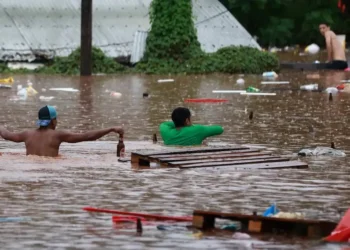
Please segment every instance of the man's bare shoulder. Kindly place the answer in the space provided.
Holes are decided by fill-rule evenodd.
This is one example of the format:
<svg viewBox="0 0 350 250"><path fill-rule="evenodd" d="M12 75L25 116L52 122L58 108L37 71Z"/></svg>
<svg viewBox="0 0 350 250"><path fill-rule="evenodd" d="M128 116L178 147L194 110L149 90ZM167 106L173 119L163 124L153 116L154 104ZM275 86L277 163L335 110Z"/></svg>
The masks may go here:
<svg viewBox="0 0 350 250"><path fill-rule="evenodd" d="M330 31L326 31L325 34L326 37L333 37L331 38L336 37L336 35L332 30L328 30Z"/></svg>

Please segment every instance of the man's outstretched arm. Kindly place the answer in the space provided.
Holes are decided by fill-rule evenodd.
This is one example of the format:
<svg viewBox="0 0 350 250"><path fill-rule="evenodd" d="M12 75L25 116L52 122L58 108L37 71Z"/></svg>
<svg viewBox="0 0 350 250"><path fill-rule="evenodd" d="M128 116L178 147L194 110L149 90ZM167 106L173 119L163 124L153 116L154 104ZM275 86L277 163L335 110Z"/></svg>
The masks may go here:
<svg viewBox="0 0 350 250"><path fill-rule="evenodd" d="M123 128L119 127L114 127L110 128L90 131L83 133L73 133L65 131L60 131L58 134L60 142L75 143L86 141L93 141L98 139L112 132L118 133L119 134L123 136L124 132Z"/></svg>
<svg viewBox="0 0 350 250"><path fill-rule="evenodd" d="M23 142L25 142L27 133L26 131L17 133L11 132L4 128L0 128L0 137L1 137L6 140L18 143Z"/></svg>

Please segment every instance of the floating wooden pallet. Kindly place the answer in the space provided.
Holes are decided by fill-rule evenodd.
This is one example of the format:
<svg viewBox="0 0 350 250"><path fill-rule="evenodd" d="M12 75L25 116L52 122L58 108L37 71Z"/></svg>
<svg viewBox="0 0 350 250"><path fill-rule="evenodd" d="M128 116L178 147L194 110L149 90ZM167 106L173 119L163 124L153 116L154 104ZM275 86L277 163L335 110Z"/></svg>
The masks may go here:
<svg viewBox="0 0 350 250"><path fill-rule="evenodd" d="M230 213L226 213L203 211L197 210L193 212L193 226L203 230L210 230L215 228L215 218L228 219L234 221L240 222L241 226L241 231L248 233L262 233L279 234L295 236L315 238L319 238L327 236L334 230L337 224L333 222L325 221L297 219L291 219L268 217Z"/></svg>
<svg viewBox="0 0 350 250"><path fill-rule="evenodd" d="M182 169L210 167L221 167L243 169L270 169L293 168L305 168L309 167L306 163L298 161L290 161L290 159L278 156L273 156L271 151L261 151L260 149L237 146L238 147L218 148L207 148L185 149L172 151L158 152L133 152L131 155L131 162L140 166L149 166L152 162L157 163L162 167L176 167Z"/></svg>

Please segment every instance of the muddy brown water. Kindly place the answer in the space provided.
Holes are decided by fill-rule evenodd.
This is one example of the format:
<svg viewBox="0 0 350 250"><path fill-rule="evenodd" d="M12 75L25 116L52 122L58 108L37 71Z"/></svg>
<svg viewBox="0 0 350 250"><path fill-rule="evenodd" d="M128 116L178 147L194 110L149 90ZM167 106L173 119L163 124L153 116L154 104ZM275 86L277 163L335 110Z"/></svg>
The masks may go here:
<svg viewBox="0 0 350 250"><path fill-rule="evenodd" d="M118 163L115 155L117 139L116 135L108 135L100 141L77 144L64 144L61 148L62 158L50 159L31 156L25 157L24 144L17 144L0 140L0 201L0 217L26 217L32 220L21 222L0 222L0 239L1 249L342 249L342 246L290 239L267 239L237 240L229 236L206 236L199 238L195 231L158 231L154 225L144 225L144 234L137 237L134 228L118 229L113 226L110 215L92 215L80 210L85 206L91 206L129 211L153 213L168 215L190 215L194 209L215 210L230 212L250 213L254 210L261 212L273 202L277 202L279 209L286 212L304 212L306 217L338 221L350 205L350 178L349 157L338 158L328 157L306 158L311 168L304 170L250 171L199 169L183 171L172 169L133 171L127 163ZM162 121L169 119L171 110L179 105L191 108L194 123L223 125L225 131L223 135L209 139L208 144L250 144L264 146L278 154L294 157L299 148L315 146L329 146L333 140L337 147L350 155L350 93L342 93L334 96L333 101L329 103L327 93L298 91L300 84L319 83L322 88L338 85L341 80L350 78L350 74L342 72L312 72L320 75L320 79L308 79L310 72L282 72L278 80L290 81L290 85L260 85L260 76L244 76L245 85L236 85L237 75L227 75L175 76L175 83L157 83L157 79L170 77L135 75L97 76L90 78L23 75L16 76L13 90L0 89L1 110L0 115L0 125L15 131L34 128L38 109L49 102L41 102L38 97L20 101L11 100L18 84L25 84L29 78L40 95L56 97L48 103L57 107L60 129L69 129L77 132L110 126L123 125L126 131L126 148L128 152L140 149L161 149L161 145L153 145L150 139ZM277 96L243 96L235 94L213 94L211 90L242 89L251 85L266 91L276 92ZM222 104L184 104L185 98L227 98L229 102ZM48 91L53 87L70 87L80 89L78 93ZM122 92L121 98L111 97L107 91ZM254 111L254 120L248 120L249 111ZM146 100L142 96L144 91L151 95ZM314 132L309 131L310 126L314 127Z"/></svg>

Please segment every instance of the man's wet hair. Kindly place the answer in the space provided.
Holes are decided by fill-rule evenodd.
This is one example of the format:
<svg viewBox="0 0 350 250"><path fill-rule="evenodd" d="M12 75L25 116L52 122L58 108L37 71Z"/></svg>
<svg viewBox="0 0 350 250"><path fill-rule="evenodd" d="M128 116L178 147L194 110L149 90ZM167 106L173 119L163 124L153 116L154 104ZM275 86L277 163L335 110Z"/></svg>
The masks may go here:
<svg viewBox="0 0 350 250"><path fill-rule="evenodd" d="M186 119L190 119L191 115L190 110L187 108L181 107L177 107L179 108L174 109L172 113L171 117L175 125L175 127L181 127L185 126Z"/></svg>
<svg viewBox="0 0 350 250"><path fill-rule="evenodd" d="M330 23L328 22L322 22L318 25L327 25L325 26L330 27Z"/></svg>

